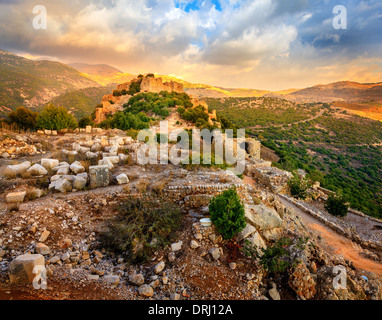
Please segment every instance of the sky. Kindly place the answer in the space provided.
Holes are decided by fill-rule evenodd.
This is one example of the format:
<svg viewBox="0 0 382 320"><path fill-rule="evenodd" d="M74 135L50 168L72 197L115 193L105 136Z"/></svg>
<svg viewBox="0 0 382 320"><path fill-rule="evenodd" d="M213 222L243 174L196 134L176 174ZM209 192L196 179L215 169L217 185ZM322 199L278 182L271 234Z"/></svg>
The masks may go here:
<svg viewBox="0 0 382 320"><path fill-rule="evenodd" d="M103 63L111 65L125 72L136 74L150 72L177 76L185 80L230 88L251 88L267 90L279 90L291 88L299 88L345 80L361 82L382 82L382 0L355 1L351 0L198 0L191 1L179 0L32 0L0 0L0 48L30 58L46 57L67 63L78 62L97 64ZM36 4L45 6L47 11L47 27L44 31L33 28L33 21L37 15L32 11ZM336 5L344 5L347 12L347 29L334 29L332 20L338 15L332 12Z"/></svg>

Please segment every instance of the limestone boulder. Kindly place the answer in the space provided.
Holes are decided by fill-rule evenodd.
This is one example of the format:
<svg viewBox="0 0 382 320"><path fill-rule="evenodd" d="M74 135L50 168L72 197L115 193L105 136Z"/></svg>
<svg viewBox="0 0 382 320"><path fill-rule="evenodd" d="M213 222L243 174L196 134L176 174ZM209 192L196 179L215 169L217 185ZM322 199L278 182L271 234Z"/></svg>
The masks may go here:
<svg viewBox="0 0 382 320"><path fill-rule="evenodd" d="M6 202L9 203L21 203L23 202L26 195L26 192L24 191L20 192L11 193L7 194L6 198Z"/></svg>
<svg viewBox="0 0 382 320"><path fill-rule="evenodd" d="M37 274L41 272L36 267L45 268L45 261L44 257L40 254L26 254L17 257L10 263L9 268L9 273L10 283L32 283Z"/></svg>
<svg viewBox="0 0 382 320"><path fill-rule="evenodd" d="M59 165L59 160L55 159L42 159L41 161L41 165L47 170L49 171L50 170Z"/></svg>
<svg viewBox="0 0 382 320"><path fill-rule="evenodd" d="M38 254L45 255L49 255L51 252L50 248L46 245L42 243L37 243L35 247L35 249Z"/></svg>
<svg viewBox="0 0 382 320"><path fill-rule="evenodd" d="M245 205L245 216L248 222L254 226L259 230L269 230L275 228L282 228L283 224L282 220L275 210L266 206L262 204L260 205Z"/></svg>
<svg viewBox="0 0 382 320"><path fill-rule="evenodd" d="M119 156L112 156L108 157L103 157L103 160L109 160L113 165L118 164L120 160Z"/></svg>
<svg viewBox="0 0 382 320"><path fill-rule="evenodd" d="M108 159L107 159L103 158L105 159L99 160L98 165L101 166L107 166L109 170L113 170L114 168L114 166L112 162Z"/></svg>
<svg viewBox="0 0 382 320"><path fill-rule="evenodd" d="M98 157L98 153L93 152L89 151L87 152L86 152L85 156L87 160L97 159Z"/></svg>
<svg viewBox="0 0 382 320"><path fill-rule="evenodd" d="M70 169L73 173L77 174L85 172L85 168L83 166L80 162L77 161L75 162L70 165Z"/></svg>
<svg viewBox="0 0 382 320"><path fill-rule="evenodd" d="M122 173L124 174L121 174L117 176L116 175L116 179L119 185L126 184L129 182L129 179L126 174Z"/></svg>
<svg viewBox="0 0 382 320"><path fill-rule="evenodd" d="M253 234L257 231L255 227L248 223L247 223L245 227L237 236L237 240L239 241L243 240L247 238Z"/></svg>
<svg viewBox="0 0 382 320"><path fill-rule="evenodd" d="M5 176L13 177L14 176L20 175L26 172L31 166L31 162L27 161L20 164L13 165L9 165L5 168L4 173Z"/></svg>
<svg viewBox="0 0 382 320"><path fill-rule="evenodd" d="M87 181L87 179L83 177L79 176L74 177L73 188L77 190L82 190L86 187Z"/></svg>
<svg viewBox="0 0 382 320"><path fill-rule="evenodd" d="M49 186L49 189L53 189L55 190L64 193L73 191L72 190L72 185L68 180L64 178L61 178L56 181L52 182Z"/></svg>
<svg viewBox="0 0 382 320"><path fill-rule="evenodd" d="M262 256L263 252L261 249L266 249L267 247L265 242L259 233L260 232L255 232L251 237L247 238L251 246L255 247L255 248L260 256L261 254Z"/></svg>
<svg viewBox="0 0 382 320"><path fill-rule="evenodd" d="M44 167L38 164L35 164L26 171L28 173L32 175L33 176L39 176L46 175L48 172Z"/></svg>
<svg viewBox="0 0 382 320"><path fill-rule="evenodd" d="M109 169L108 166L103 165L100 165L96 166L90 166L89 168L90 188L105 187L109 185L110 177Z"/></svg>

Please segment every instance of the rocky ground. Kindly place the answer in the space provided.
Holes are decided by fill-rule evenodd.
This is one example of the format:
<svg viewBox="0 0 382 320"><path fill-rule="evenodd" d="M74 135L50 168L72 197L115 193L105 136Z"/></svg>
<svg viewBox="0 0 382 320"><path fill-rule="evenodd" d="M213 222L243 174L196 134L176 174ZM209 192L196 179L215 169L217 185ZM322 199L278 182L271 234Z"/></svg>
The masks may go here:
<svg viewBox="0 0 382 320"><path fill-rule="evenodd" d="M13 152L1 160L2 168L0 214L0 299L127 299L172 299L233 299L247 300L286 299L290 300L319 299L381 299L381 275L371 273L357 267L349 260L340 255L333 255L320 235L302 221L297 212L281 201L275 194L253 183L249 184L228 172L215 169L198 168L194 171L171 165L137 165L132 158L136 149L136 142L129 140L120 132L105 132L97 134L71 134L44 137L44 144L31 156ZM137 265L130 265L123 256L110 253L100 246L100 234L107 229L108 221L117 215L119 203L129 196L138 196L146 192L163 193L181 208L183 217L181 229L174 235L170 244L156 252L150 261ZM232 185L236 185L242 200L246 205L248 223L246 229L240 234L238 243L242 245L245 238L256 244L270 247L279 238L286 236L294 238L308 237L308 242L303 250L291 249L300 262L283 274L270 274L256 260L240 253L234 257L228 243L222 239L214 227L201 227L199 219L208 216L208 201L214 195ZM40 254L44 257L47 275L47 289L35 290L31 284L11 283L10 277L12 261L24 254ZM90 166L105 162L104 166L110 165L104 158L117 157L118 161L111 164L107 183L92 177ZM334 268L340 264L346 268L346 288L334 289L333 281L337 275ZM29 161L31 165L21 174L6 176L6 166ZM21 202L6 202L7 195L19 192L26 192ZM42 164L44 158L59 160L55 167L46 169ZM25 173L36 164L45 168L37 174ZM20 139L32 142L42 137L19 135ZM83 173L87 173L83 188L75 188L77 181L81 181ZM272 219L255 220L262 214L269 214ZM57 187L57 180L69 188L64 190ZM124 174L128 180L116 179ZM92 188L92 181L101 184ZM30 190L41 190L37 195ZM273 226L265 228L265 222ZM78 161L78 167L72 164Z"/></svg>

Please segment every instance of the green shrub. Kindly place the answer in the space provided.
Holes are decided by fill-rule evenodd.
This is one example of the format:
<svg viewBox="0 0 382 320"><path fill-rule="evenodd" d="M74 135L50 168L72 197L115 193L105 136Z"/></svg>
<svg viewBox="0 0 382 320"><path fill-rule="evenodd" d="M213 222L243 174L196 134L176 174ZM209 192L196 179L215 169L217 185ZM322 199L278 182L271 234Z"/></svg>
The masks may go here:
<svg viewBox="0 0 382 320"><path fill-rule="evenodd" d="M301 178L294 172L292 178L288 180L288 184L292 196L297 198L304 199L308 196L308 190L312 185L309 179Z"/></svg>
<svg viewBox="0 0 382 320"><path fill-rule="evenodd" d="M116 218L109 222L109 231L103 233L101 237L101 242L103 246L112 251L123 254L132 263L141 263L149 259L154 252L168 244L175 231L180 228L182 215L179 207L174 204L159 198L150 198L146 196L142 198L130 197L119 205L119 214Z"/></svg>
<svg viewBox="0 0 382 320"><path fill-rule="evenodd" d="M8 122L12 124L16 124L19 128L26 130L29 129L33 130L36 128L37 120L37 113L28 109L24 107L20 107L8 114Z"/></svg>
<svg viewBox="0 0 382 320"><path fill-rule="evenodd" d="M281 238L272 245L265 248L261 248L261 250L251 245L248 240L243 249L244 254L253 258L259 259L259 261L263 268L269 273L275 274L282 273L286 271L290 268L296 266L300 261L300 257L302 252L305 248L308 238Z"/></svg>
<svg viewBox="0 0 382 320"><path fill-rule="evenodd" d="M135 81L131 83L128 91L127 92L128 95L135 95L135 94L140 92L141 88L140 90L140 83L141 82Z"/></svg>
<svg viewBox="0 0 382 320"><path fill-rule="evenodd" d="M118 97L122 95L121 91L117 90L113 90L113 96Z"/></svg>
<svg viewBox="0 0 382 320"><path fill-rule="evenodd" d="M336 195L335 193L331 193L328 198L325 204L325 209L331 214L335 216L343 217L347 215L349 207L346 201L342 195Z"/></svg>
<svg viewBox="0 0 382 320"><path fill-rule="evenodd" d="M78 122L78 126L81 128L85 128L86 126L90 126L94 125L94 124L90 117L85 117L81 118Z"/></svg>
<svg viewBox="0 0 382 320"><path fill-rule="evenodd" d="M37 127L41 129L58 130L69 128L77 128L77 122L73 116L63 107L57 107L52 104L47 105L38 115L37 120Z"/></svg>
<svg viewBox="0 0 382 320"><path fill-rule="evenodd" d="M223 239L228 240L234 238L239 232L243 230L246 225L244 206L241 201L238 195L235 187L225 191L211 200L209 204L209 209L211 220L216 227L220 234L222 235Z"/></svg>

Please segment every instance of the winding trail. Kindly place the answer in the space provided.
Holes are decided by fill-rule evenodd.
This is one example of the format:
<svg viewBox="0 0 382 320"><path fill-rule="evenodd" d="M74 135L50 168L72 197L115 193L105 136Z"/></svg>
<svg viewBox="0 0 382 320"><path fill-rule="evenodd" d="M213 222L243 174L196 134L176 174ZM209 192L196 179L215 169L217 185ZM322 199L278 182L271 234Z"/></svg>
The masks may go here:
<svg viewBox="0 0 382 320"><path fill-rule="evenodd" d="M246 129L251 129L258 130L267 129L271 127L282 128L286 126L289 126L287 127L297 124L304 123L309 121L314 120L321 116L325 111L326 110L321 110L318 114L310 118L298 121L293 123L277 125L272 125L259 127L257 126L246 127Z"/></svg>
<svg viewBox="0 0 382 320"><path fill-rule="evenodd" d="M339 234L315 218L306 213L299 208L287 201L288 200L281 199L282 203L287 207L292 208L301 217L303 222L311 229L321 236L327 246L328 251L338 255L343 255L347 259L353 262L357 268L372 272L379 275L382 275L382 264L372 260L363 257L359 254L364 250L360 246L349 239Z"/></svg>
<svg viewBox="0 0 382 320"><path fill-rule="evenodd" d="M312 230L317 234L320 235L328 252L337 255L341 255L352 262L357 268L375 273L376 274L382 276L382 264L372 260L363 257L359 254L364 250L360 246L349 239L339 234L312 216L306 213L288 201L280 198L280 199L284 206L288 207L294 210L298 216L300 216L303 222ZM245 177L244 182L251 185L255 185L255 181L249 177Z"/></svg>

